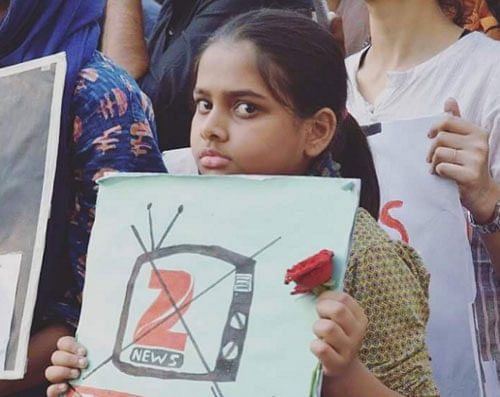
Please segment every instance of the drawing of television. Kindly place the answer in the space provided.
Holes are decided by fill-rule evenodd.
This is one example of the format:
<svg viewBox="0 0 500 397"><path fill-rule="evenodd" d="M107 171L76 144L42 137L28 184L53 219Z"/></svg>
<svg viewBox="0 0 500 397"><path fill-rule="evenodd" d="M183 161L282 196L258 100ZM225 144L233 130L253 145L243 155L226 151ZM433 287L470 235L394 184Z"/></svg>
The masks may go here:
<svg viewBox="0 0 500 397"><path fill-rule="evenodd" d="M121 371L129 375L170 379L216 382L232 382L236 380L248 330L254 283L255 260L217 245L184 244L161 247L166 236L183 210L181 205L177 214L158 244L154 244L154 238L151 231L151 248L146 248L137 230L132 227L145 252L138 256L129 279L112 357L113 364ZM205 332L208 326L212 332Z"/></svg>

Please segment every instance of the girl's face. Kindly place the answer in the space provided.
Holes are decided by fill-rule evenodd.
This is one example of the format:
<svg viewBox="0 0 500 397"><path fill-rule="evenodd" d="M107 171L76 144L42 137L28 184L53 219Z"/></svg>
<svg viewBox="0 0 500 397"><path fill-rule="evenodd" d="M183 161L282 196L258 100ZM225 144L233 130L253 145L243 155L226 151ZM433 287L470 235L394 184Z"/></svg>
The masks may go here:
<svg viewBox="0 0 500 397"><path fill-rule="evenodd" d="M201 174L282 174L287 175L302 174L306 172L310 158L307 154L308 136L311 122L294 117L291 110L277 101L267 87L257 68L255 50L249 42L230 43L220 42L212 45L206 50L200 61L194 95L196 110L192 123L191 134L191 148Z"/></svg>

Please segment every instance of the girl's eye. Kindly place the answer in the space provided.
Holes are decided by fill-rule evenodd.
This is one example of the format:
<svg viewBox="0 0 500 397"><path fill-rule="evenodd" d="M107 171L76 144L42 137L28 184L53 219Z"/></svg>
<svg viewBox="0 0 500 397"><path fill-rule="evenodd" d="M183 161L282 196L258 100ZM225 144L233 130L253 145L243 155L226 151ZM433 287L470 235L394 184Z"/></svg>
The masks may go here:
<svg viewBox="0 0 500 397"><path fill-rule="evenodd" d="M197 100L196 102L196 106L199 113L203 114L207 114L212 108L212 104L206 100Z"/></svg>
<svg viewBox="0 0 500 397"><path fill-rule="evenodd" d="M258 110L258 109L255 105L248 103L240 103L236 108L236 112L239 116L244 117L249 117L255 114Z"/></svg>

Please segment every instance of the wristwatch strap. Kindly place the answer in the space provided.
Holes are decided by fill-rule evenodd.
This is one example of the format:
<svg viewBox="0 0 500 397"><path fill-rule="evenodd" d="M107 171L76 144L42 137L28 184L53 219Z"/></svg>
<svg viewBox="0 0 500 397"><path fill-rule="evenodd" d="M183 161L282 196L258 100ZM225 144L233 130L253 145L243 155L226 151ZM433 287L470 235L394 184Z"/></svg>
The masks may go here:
<svg viewBox="0 0 500 397"><path fill-rule="evenodd" d="M469 211L469 219L472 226L477 231L482 234L492 234L500 231L500 201L498 201L495 206L494 214L492 219L489 223L485 224L478 224L475 220L472 214Z"/></svg>

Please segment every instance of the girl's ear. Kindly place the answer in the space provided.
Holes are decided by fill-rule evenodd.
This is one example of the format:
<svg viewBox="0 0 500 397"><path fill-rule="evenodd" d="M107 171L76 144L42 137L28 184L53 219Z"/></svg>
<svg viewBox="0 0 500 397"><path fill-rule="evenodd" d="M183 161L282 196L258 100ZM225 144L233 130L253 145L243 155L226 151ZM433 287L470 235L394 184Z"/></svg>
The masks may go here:
<svg viewBox="0 0 500 397"><path fill-rule="evenodd" d="M308 120L309 126L306 144L304 152L308 157L313 158L317 157L325 150L332 140L337 126L337 119L334 112L329 108L321 108L312 118Z"/></svg>

